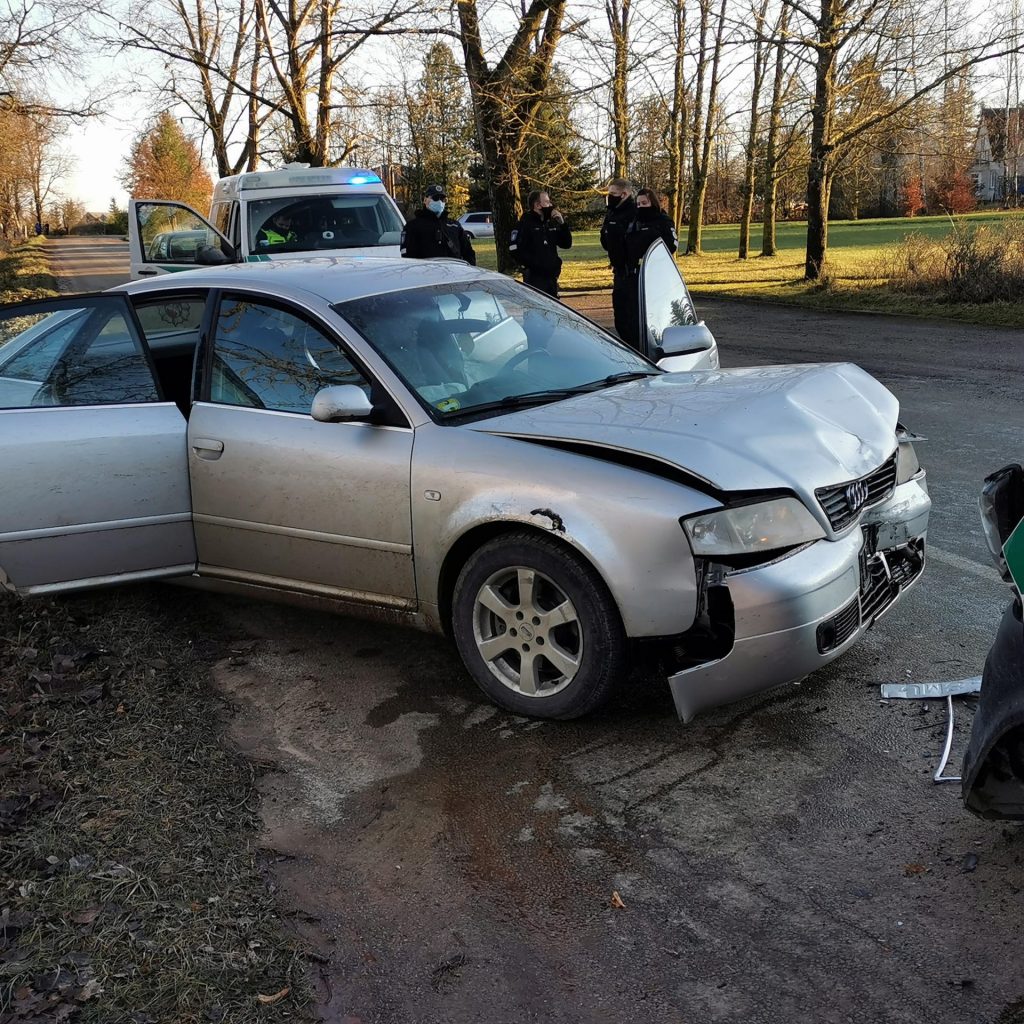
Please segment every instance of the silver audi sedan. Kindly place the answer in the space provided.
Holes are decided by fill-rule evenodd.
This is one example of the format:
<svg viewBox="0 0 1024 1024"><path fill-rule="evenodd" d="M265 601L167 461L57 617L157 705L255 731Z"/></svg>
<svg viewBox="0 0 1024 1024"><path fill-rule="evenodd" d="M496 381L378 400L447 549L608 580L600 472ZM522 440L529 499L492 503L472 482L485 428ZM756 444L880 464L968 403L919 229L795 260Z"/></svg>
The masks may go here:
<svg viewBox="0 0 1024 1024"><path fill-rule="evenodd" d="M644 262L641 284L641 354L564 305L500 275L453 261L318 258L209 267L123 286L106 293L0 307L0 586L23 596L176 576L209 588L329 605L449 633L473 678L493 701L519 714L569 719L598 707L625 681L637 653L658 656L681 718L809 674L844 652L917 581L923 569L929 504L925 478L891 392L853 364L821 364L720 370L714 337L701 322L669 254L656 246Z"/></svg>

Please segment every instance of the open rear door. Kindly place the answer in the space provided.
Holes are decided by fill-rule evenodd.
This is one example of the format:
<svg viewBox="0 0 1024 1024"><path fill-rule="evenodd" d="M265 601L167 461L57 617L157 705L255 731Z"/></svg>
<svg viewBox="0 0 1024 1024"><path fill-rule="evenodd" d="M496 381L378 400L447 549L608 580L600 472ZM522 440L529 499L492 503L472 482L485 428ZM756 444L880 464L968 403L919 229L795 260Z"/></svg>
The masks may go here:
<svg viewBox="0 0 1024 1024"><path fill-rule="evenodd" d="M184 204L160 200L129 200L129 237L132 279L184 271L203 265L212 265L234 261L236 256L233 246L206 219Z"/></svg>
<svg viewBox="0 0 1024 1024"><path fill-rule="evenodd" d="M188 473L185 418L174 404L163 400L132 309L123 293L72 297L0 307L0 587L23 593L43 593L132 580L190 574L196 560Z"/></svg>
<svg viewBox="0 0 1024 1024"><path fill-rule="evenodd" d="M708 328L698 319L692 299L673 257L662 240L658 239L649 248L641 264L639 279L640 351L669 371L714 368L719 366L717 346Z"/></svg>

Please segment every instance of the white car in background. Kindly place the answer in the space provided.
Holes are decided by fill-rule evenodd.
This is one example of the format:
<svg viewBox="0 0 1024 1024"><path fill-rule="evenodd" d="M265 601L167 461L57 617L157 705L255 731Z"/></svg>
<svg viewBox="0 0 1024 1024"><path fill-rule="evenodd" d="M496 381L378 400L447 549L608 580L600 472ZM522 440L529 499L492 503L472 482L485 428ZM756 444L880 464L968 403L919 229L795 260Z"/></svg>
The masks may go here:
<svg viewBox="0 0 1024 1024"><path fill-rule="evenodd" d="M494 238L494 227L492 214L488 211L476 211L463 214L457 221L471 238Z"/></svg>

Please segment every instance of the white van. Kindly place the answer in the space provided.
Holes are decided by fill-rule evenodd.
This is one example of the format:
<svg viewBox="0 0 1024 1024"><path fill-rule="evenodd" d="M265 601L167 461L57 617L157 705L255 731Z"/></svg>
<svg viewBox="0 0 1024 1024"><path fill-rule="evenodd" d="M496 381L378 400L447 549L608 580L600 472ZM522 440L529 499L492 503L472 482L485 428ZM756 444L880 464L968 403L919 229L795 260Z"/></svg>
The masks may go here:
<svg viewBox="0 0 1024 1024"><path fill-rule="evenodd" d="M355 168L316 168L293 163L279 170L249 172L220 179L215 188L208 220L184 204L171 201L132 199L129 205L129 236L132 279L185 270L201 265L288 258L318 252L351 255L397 256L404 219L376 173Z"/></svg>

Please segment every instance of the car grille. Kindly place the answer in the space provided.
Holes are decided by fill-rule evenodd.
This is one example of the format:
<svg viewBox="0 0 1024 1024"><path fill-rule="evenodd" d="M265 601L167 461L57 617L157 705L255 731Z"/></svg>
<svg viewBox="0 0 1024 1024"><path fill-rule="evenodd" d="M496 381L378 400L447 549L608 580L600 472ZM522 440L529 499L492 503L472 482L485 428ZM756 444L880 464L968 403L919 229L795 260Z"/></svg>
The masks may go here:
<svg viewBox="0 0 1024 1024"><path fill-rule="evenodd" d="M855 521L860 512L887 499L894 491L897 474L897 455L895 454L877 469L860 478L837 485L816 489L815 493L828 518L833 531L841 531Z"/></svg>
<svg viewBox="0 0 1024 1024"><path fill-rule="evenodd" d="M923 554L919 548L913 546L892 550L868 557L866 543L860 554L860 593L831 618L819 624L817 631L817 645L819 653L827 653L847 642L860 626L870 626L875 620L922 571L924 564Z"/></svg>

